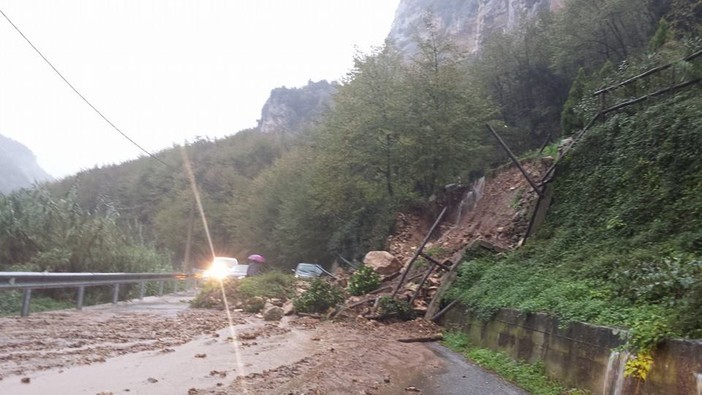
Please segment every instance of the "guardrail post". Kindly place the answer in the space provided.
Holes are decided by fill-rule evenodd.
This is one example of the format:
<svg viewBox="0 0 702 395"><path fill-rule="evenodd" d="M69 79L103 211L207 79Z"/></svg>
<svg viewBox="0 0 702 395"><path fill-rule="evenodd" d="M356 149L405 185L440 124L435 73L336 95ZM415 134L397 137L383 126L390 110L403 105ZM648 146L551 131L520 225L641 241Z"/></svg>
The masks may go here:
<svg viewBox="0 0 702 395"><path fill-rule="evenodd" d="M142 300L143 300L145 293L145 282L143 281L141 282L140 283L140 288L139 299Z"/></svg>
<svg viewBox="0 0 702 395"><path fill-rule="evenodd" d="M84 296L85 286L79 286L77 292L76 309L78 310L82 310L83 305L84 301Z"/></svg>
<svg viewBox="0 0 702 395"><path fill-rule="evenodd" d="M22 304L21 309L21 317L25 317L29 315L29 309L32 289L28 288L27 288L23 290Z"/></svg>
<svg viewBox="0 0 702 395"><path fill-rule="evenodd" d="M118 301L119 288L119 284L114 284L113 288L112 303L112 304L116 304Z"/></svg>
<svg viewBox="0 0 702 395"><path fill-rule="evenodd" d="M159 296L162 296L164 291L164 282L165 281L161 280L159 282Z"/></svg>

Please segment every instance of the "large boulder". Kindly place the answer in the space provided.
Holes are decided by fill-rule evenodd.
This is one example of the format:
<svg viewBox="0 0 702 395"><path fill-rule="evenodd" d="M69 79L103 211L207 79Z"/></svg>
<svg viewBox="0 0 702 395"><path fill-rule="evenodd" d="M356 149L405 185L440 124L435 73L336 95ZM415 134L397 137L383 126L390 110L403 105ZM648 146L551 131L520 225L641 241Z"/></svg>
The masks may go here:
<svg viewBox="0 0 702 395"><path fill-rule="evenodd" d="M372 268L377 273L384 276L392 275L400 271L403 265L394 255L386 251L371 251L366 254L363 263Z"/></svg>
<svg viewBox="0 0 702 395"><path fill-rule="evenodd" d="M284 314L283 308L267 303L263 310L263 319L266 321L280 321Z"/></svg>

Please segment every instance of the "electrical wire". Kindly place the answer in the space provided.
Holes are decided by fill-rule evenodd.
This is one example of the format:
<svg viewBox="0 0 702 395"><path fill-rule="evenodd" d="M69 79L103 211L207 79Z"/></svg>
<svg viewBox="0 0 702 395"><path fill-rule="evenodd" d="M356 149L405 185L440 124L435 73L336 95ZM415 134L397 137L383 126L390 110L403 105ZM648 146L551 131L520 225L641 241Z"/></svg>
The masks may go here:
<svg viewBox="0 0 702 395"><path fill-rule="evenodd" d="M0 13L39 55L54 71L78 96L103 119L116 131L131 143L149 156L167 167L172 168L172 166L166 163L144 148L117 127L79 92L59 71L23 33L0 8Z"/></svg>

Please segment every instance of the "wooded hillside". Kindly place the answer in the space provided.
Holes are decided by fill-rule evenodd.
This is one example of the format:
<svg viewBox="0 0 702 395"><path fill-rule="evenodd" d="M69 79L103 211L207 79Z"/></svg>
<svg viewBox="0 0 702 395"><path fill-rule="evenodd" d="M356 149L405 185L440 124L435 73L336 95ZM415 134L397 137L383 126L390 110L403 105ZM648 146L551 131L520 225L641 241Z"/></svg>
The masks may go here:
<svg viewBox="0 0 702 395"><path fill-rule="evenodd" d="M340 255L352 261L371 249L382 248L386 237L392 232L396 212L428 207L446 183L465 183L506 159L485 128L486 121L497 127L514 152L524 153L577 131L590 105L589 91L644 67L678 59L699 48L699 5L692 1L672 0L668 2L617 0L598 0L590 2L568 1L559 13L546 12L511 31L492 35L477 58L469 58L433 26L431 17L426 18L425 33L417 36L418 55L407 61L389 42L371 53L359 54L349 75L337 88L333 104L321 118L294 136L278 133L262 134L256 129L242 131L225 139L196 141L185 147L201 194L217 254L242 256L254 251L267 256L273 266L288 267L301 260L328 264ZM52 199L69 199L88 214L106 204L115 212L115 222L123 231L170 257L171 265L177 269L200 265L211 255L185 172L180 146L156 154L166 165L146 157L120 165L85 171L50 187ZM20 236L7 224L4 240L39 237L28 230ZM25 264L32 254L16 254L24 259L3 259L2 267ZM192 229L191 260L184 266L188 234ZM694 74L698 67L690 64L688 72ZM12 199L32 199L24 195Z"/></svg>

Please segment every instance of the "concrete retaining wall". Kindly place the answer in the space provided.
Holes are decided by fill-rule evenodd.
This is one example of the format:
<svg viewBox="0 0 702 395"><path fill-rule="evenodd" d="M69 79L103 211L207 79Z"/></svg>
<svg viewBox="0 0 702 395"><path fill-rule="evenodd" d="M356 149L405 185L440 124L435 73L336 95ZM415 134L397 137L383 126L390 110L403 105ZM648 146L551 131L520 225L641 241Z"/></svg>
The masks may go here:
<svg viewBox="0 0 702 395"><path fill-rule="evenodd" d="M460 330L468 335L472 343L481 347L501 351L516 359L543 363L548 374L566 385L588 390L595 394L661 394L702 395L702 342L675 340L667 342L658 347L653 356L654 362L647 381L641 382L624 376L623 372L627 354L612 351L624 344L619 331L611 328L575 323L559 328L558 320L543 314L523 314L514 310L502 309L492 320L484 322L474 317L464 306L458 305L445 315L442 324L449 328Z"/></svg>

